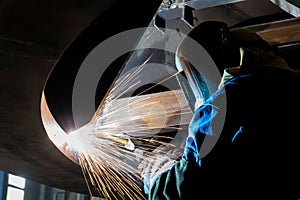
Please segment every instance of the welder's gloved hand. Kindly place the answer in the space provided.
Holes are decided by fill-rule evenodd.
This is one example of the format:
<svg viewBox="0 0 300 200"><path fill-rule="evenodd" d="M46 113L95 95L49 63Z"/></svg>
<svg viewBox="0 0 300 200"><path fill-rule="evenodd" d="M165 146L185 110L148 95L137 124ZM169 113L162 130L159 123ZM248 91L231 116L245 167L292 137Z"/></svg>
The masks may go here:
<svg viewBox="0 0 300 200"><path fill-rule="evenodd" d="M213 135L212 130L211 123L213 119L216 115L218 111L216 110L219 109L211 104L205 104L198 108L195 112L191 121L189 125L189 134L186 140L186 144L183 155L183 158L188 161L194 162L201 166L201 153L200 149L205 137L208 135Z"/></svg>
<svg viewBox="0 0 300 200"><path fill-rule="evenodd" d="M149 162L146 167L143 174L144 190L145 193L148 194L152 184L156 179L159 175L171 168L175 163L175 161L168 158L169 157L163 157L165 158L160 158L153 162Z"/></svg>
<svg viewBox="0 0 300 200"><path fill-rule="evenodd" d="M173 149L170 151L163 151L162 153L158 152L157 154L154 154L146 159L142 160L140 163L139 169L141 170L142 174L142 178L144 185L144 194L148 194L153 183L159 175L160 175L170 169L173 165L177 163L178 158L182 155L183 150L178 148L179 149Z"/></svg>

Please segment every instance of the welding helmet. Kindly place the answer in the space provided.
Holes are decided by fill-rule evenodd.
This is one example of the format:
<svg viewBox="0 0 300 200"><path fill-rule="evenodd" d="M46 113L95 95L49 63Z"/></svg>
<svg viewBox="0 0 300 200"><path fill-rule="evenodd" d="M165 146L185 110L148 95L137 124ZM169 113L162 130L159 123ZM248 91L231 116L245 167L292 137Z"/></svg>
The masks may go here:
<svg viewBox="0 0 300 200"><path fill-rule="evenodd" d="M205 21L194 27L182 40L177 49L175 59L176 67L186 75L189 83L189 87L185 86L182 87L187 98L192 102L190 106L195 108L204 101L208 99L218 88L224 69L228 67L234 67L239 65L240 57L239 48L227 24L223 22L215 21ZM200 103L196 102L200 100ZM189 90L185 88L190 88Z"/></svg>
<svg viewBox="0 0 300 200"><path fill-rule="evenodd" d="M240 61L240 56L239 47L237 42L235 38L227 24L223 22L217 21L206 21L201 23L191 30L191 32L187 35L199 43L209 54L216 64L221 74L225 68L238 66Z"/></svg>

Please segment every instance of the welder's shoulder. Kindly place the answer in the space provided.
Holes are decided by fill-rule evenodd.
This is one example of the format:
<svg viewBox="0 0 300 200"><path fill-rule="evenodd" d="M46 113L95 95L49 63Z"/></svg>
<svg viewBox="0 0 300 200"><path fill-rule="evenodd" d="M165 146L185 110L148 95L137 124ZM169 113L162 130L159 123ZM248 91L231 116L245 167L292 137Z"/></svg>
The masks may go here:
<svg viewBox="0 0 300 200"><path fill-rule="evenodd" d="M262 38L255 32L249 29L241 28L234 28L232 29L231 30L231 31L236 39L240 40L241 41L246 41L251 42L256 41Z"/></svg>
<svg viewBox="0 0 300 200"><path fill-rule="evenodd" d="M270 48L270 47L269 43L265 40L258 34L250 29L246 28L232 28L234 29L230 29L233 36L240 46L247 47L257 47L265 49L266 48Z"/></svg>

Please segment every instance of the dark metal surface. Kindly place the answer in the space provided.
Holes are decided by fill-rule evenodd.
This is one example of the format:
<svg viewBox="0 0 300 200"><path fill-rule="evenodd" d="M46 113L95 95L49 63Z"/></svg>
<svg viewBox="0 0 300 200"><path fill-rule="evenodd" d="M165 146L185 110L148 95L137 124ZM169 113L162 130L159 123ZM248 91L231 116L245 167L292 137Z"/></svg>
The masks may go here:
<svg viewBox="0 0 300 200"><path fill-rule="evenodd" d="M72 42L93 20L102 18L98 26L98 41L119 31L140 26L147 26L158 8L160 1L149 1L141 3L140 1L87 1L34 1L26 2L16 0L2 2L0 6L0 118L0 170L21 176L36 182L75 192L88 193L85 181L79 166L74 163L62 154L50 141L43 127L40 115L40 101L44 85L52 69ZM73 52L73 58L81 54L78 48L77 52ZM57 82L58 86L63 86L65 82Z"/></svg>
<svg viewBox="0 0 300 200"><path fill-rule="evenodd" d="M30 180L47 185L74 191L86 193L87 189L79 167L60 153L48 138L43 128L40 116L40 99L44 84L52 68L62 52L82 29L86 26L107 7L114 1L89 1L89 4L79 1L34 1L26 2L15 0L2 2L0 6L0 94L1 103L0 104L0 158L0 170L25 177Z"/></svg>

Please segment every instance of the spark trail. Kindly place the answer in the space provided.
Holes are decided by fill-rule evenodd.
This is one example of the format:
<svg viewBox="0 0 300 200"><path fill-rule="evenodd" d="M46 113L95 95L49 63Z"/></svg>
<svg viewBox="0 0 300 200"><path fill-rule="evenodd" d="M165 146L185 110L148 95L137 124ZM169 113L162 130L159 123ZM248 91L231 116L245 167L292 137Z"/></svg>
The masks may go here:
<svg viewBox="0 0 300 200"><path fill-rule="evenodd" d="M180 126L189 123L192 113L181 90L175 90L150 94L142 94L152 88L147 89L135 96L131 97L123 97L126 93L142 84L140 79L147 62L151 59L151 55L142 65L133 70L129 71L117 79L101 103L90 122L85 126L69 134L69 141L76 155L77 160L82 169L84 175L91 195L96 191L106 199L146 199L143 190L143 179L146 174L152 173L148 166L154 166L155 162L162 163L166 160L173 161L177 159L182 153L182 148L169 141L173 139L174 135L161 134L181 130ZM176 76L176 72L158 82L157 85Z"/></svg>

